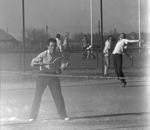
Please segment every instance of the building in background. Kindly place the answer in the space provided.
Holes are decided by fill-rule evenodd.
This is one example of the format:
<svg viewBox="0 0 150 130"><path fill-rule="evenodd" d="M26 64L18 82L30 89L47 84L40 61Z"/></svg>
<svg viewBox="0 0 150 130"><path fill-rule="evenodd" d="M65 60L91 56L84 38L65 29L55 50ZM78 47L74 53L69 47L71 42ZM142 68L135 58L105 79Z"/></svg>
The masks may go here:
<svg viewBox="0 0 150 130"><path fill-rule="evenodd" d="M12 36L6 32L4 30L0 29L0 48L18 48L20 44L19 41L18 41Z"/></svg>

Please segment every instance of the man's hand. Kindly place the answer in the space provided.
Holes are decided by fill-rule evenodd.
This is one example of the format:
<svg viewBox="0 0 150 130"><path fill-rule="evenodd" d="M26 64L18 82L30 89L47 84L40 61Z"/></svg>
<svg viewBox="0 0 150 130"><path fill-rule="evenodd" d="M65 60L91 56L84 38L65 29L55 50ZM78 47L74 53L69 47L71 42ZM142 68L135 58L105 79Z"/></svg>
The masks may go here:
<svg viewBox="0 0 150 130"><path fill-rule="evenodd" d="M39 63L32 63L30 64L32 67L41 66L47 65L42 62L37 62Z"/></svg>
<svg viewBox="0 0 150 130"><path fill-rule="evenodd" d="M92 48L92 45L90 45L90 46L85 49L88 50Z"/></svg>
<svg viewBox="0 0 150 130"><path fill-rule="evenodd" d="M139 42L143 43L145 41L143 39L139 39Z"/></svg>

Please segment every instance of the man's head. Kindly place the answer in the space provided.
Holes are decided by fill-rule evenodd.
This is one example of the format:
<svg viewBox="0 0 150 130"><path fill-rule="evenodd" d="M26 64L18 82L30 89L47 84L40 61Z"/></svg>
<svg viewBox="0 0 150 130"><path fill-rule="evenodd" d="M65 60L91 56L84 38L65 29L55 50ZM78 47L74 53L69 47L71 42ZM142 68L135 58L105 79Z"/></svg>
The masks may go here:
<svg viewBox="0 0 150 130"><path fill-rule="evenodd" d="M51 53L55 52L57 44L55 39L54 38L50 38L49 40L48 38L48 45L47 46L50 53Z"/></svg>
<svg viewBox="0 0 150 130"><path fill-rule="evenodd" d="M108 38L108 40L112 40L112 35L109 35Z"/></svg>
<svg viewBox="0 0 150 130"><path fill-rule="evenodd" d="M87 39L87 35L84 35L84 39Z"/></svg>
<svg viewBox="0 0 150 130"><path fill-rule="evenodd" d="M126 38L126 34L122 33L121 33L119 37L119 39L123 39Z"/></svg>
<svg viewBox="0 0 150 130"><path fill-rule="evenodd" d="M59 33L58 35L57 33L56 38L60 39L60 37L61 37Z"/></svg>

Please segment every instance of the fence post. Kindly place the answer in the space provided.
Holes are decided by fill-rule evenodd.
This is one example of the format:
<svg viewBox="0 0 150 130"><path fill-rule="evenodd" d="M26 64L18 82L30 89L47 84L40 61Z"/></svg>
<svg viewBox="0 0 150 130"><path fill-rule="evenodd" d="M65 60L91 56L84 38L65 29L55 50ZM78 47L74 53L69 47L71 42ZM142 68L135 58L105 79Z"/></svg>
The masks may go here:
<svg viewBox="0 0 150 130"><path fill-rule="evenodd" d="M98 58L98 50L96 50L96 55L97 59L96 57L97 61L96 64L97 62L97 69L99 67Z"/></svg>
<svg viewBox="0 0 150 130"><path fill-rule="evenodd" d="M133 56L131 60L132 64L132 68L134 64L134 58Z"/></svg>

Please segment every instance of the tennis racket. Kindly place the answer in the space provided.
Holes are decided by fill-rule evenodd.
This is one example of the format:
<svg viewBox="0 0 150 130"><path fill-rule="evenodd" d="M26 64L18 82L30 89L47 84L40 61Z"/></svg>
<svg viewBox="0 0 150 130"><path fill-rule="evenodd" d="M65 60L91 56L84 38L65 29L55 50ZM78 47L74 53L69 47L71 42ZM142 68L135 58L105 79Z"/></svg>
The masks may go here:
<svg viewBox="0 0 150 130"><path fill-rule="evenodd" d="M51 63L47 63L39 62L35 60L34 62L31 62L31 66L33 67L40 66L50 65L50 67L59 65L59 63L60 65L62 61L62 57L58 57L54 59Z"/></svg>

